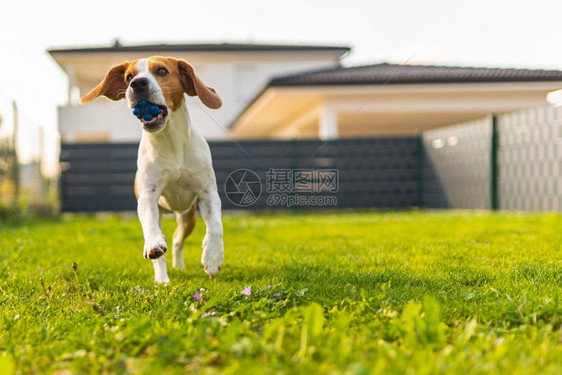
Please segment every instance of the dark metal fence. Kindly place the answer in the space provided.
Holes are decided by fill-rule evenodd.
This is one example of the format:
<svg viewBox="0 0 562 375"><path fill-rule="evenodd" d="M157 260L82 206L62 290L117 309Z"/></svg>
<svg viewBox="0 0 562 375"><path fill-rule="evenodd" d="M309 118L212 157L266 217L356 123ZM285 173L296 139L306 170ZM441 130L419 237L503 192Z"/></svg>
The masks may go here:
<svg viewBox="0 0 562 375"><path fill-rule="evenodd" d="M317 140L210 142L218 187L224 209L248 208L252 209L331 206L340 208L351 207L364 207L399 208L416 206L419 202L420 144L415 136L392 138L343 139L326 142ZM61 160L63 172L61 177L62 209L68 212L124 211L136 209L133 184L136 167L137 144L121 143L84 144L62 144ZM260 192L252 200L240 203L233 199L229 176L240 169L251 171L260 181ZM322 175L331 177L331 184L323 184ZM289 178L288 185L281 186L279 178ZM298 176L311 177L305 181L298 181ZM245 186L249 181L242 181Z"/></svg>
<svg viewBox="0 0 562 375"><path fill-rule="evenodd" d="M243 208L253 209L328 206L341 208L354 207L405 208L409 207L562 211L562 109L545 106L498 116L491 115L481 120L430 130L417 137L353 139L343 139L326 142L318 140L219 142L210 142L219 191L224 209ZM136 205L133 189L137 144L62 144L62 207L64 211L111 211L134 210ZM327 175L331 176L331 186L321 179Z"/></svg>
<svg viewBox="0 0 562 375"><path fill-rule="evenodd" d="M136 169L136 163L138 144L126 143L78 143L74 144L61 144L61 178L60 182L61 200L61 210L67 212L125 211L137 209L133 186Z"/></svg>

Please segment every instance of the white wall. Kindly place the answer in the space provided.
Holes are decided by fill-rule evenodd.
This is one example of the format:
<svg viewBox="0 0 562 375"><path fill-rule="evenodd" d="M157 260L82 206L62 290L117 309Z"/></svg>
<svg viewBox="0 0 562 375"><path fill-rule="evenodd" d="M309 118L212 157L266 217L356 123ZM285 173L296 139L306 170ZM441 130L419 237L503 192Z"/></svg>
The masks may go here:
<svg viewBox="0 0 562 375"><path fill-rule="evenodd" d="M134 116L124 101L114 102L104 98L99 98L85 106L69 106L59 108L59 125L63 142L70 143L83 141L87 141L87 139L104 141L104 137L111 142L118 142L139 141L141 136L142 127L139 120Z"/></svg>
<svg viewBox="0 0 562 375"><path fill-rule="evenodd" d="M192 120L206 138L211 139L223 139L227 137L228 127L246 107L249 103L267 84L273 77L333 66L336 62L318 61L257 61L240 60L224 63L194 63L194 70L206 84L216 89L223 101L223 107L218 110L211 110L205 107L198 99L192 100L188 99L188 106Z"/></svg>

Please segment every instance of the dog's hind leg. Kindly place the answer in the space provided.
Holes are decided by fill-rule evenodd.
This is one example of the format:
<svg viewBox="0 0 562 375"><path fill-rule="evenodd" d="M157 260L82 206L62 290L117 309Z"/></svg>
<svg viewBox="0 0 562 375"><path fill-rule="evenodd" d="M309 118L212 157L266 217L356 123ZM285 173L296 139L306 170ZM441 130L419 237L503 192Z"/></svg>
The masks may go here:
<svg viewBox="0 0 562 375"><path fill-rule="evenodd" d="M183 269L185 267L183 259L183 245L186 237L190 235L195 227L196 219L196 203L195 201L189 211L182 213L176 214L176 220L178 225L174 233L173 238L173 268Z"/></svg>

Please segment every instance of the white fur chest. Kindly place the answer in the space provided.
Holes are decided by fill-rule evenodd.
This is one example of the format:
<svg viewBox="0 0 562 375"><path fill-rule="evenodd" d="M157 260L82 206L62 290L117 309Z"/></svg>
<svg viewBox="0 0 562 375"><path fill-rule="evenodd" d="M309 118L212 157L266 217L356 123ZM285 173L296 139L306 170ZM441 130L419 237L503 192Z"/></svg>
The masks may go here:
<svg viewBox="0 0 562 375"><path fill-rule="evenodd" d="M196 198L196 190L191 185L196 181L190 173L186 169L182 169L177 172L178 178L170 179L164 188L158 201L158 204L163 208L169 211L178 212L185 212L191 207Z"/></svg>

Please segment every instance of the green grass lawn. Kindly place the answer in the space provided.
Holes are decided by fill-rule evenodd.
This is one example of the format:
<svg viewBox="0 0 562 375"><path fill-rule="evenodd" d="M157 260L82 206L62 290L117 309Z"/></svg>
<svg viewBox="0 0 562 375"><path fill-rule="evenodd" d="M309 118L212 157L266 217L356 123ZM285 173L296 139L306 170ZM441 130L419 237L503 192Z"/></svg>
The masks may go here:
<svg viewBox="0 0 562 375"><path fill-rule="evenodd" d="M438 212L361 213L339 212L326 214L224 215L225 239L225 264L217 278L210 280L199 265L204 224L200 221L185 247L186 270L169 270L171 281L168 285L155 285L151 262L142 258L143 240L138 220L113 217L102 220L83 218L0 226L0 373L128 373L151 374L196 373L257 374L261 373L306 374L434 374L438 373L511 374L561 374L562 366L562 215L546 214ZM165 233L170 239L176 223L171 219L164 222ZM251 286L249 297L240 293ZM166 254L171 269L171 254Z"/></svg>

